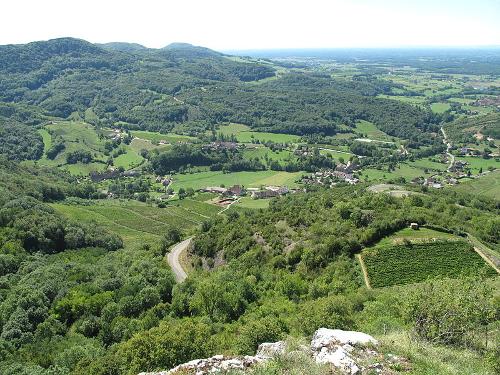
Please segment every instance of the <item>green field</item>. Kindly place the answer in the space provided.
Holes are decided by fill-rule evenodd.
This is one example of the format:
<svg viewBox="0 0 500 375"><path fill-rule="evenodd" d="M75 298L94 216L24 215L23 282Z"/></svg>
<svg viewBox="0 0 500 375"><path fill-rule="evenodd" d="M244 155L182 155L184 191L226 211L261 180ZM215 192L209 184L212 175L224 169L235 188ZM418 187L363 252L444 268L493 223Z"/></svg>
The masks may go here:
<svg viewBox="0 0 500 375"><path fill-rule="evenodd" d="M377 246L384 245L397 245L402 243L407 240L414 242L428 242L438 240L459 240L459 237L449 233L438 231L431 229L422 227L416 231L410 228L405 228L391 235L384 238L379 242L378 241Z"/></svg>
<svg viewBox="0 0 500 375"><path fill-rule="evenodd" d="M426 175L422 169L403 163L400 163L394 171L389 172L386 170L380 170L372 168L363 169L360 175L363 181L367 176L368 180L366 181L382 181L399 177L403 177L408 181L412 179L417 177Z"/></svg>
<svg viewBox="0 0 500 375"><path fill-rule="evenodd" d="M232 134L236 136L237 141L243 143L255 143L258 141L261 143L268 142L268 141L276 143L296 143L300 141L300 137L295 135L251 131L250 127L240 124L230 123L232 124L220 126L219 130L217 131L227 136Z"/></svg>
<svg viewBox="0 0 500 375"><path fill-rule="evenodd" d="M160 208L135 201L128 201L108 200L88 205L70 205L61 203L51 204L56 210L67 217L78 221L87 222L94 221L122 237L126 247L132 247L146 243L157 243L169 227L175 227L186 233L193 229L207 219L220 211L219 207L194 200L186 199L181 201L173 201L164 208Z"/></svg>
<svg viewBox="0 0 500 375"><path fill-rule="evenodd" d="M487 171L490 166L496 169L500 169L500 162L496 159L492 158L488 159L485 159L481 157L457 157L456 160L461 160L467 162L468 164L467 168L471 168L471 173L475 175L479 173L480 168L482 168L483 172Z"/></svg>
<svg viewBox="0 0 500 375"><path fill-rule="evenodd" d="M163 134L158 132L140 131L131 131L132 136L137 138L151 141L156 142L165 141L169 143L186 142L192 141L197 138L188 136L180 135L172 133Z"/></svg>
<svg viewBox="0 0 500 375"><path fill-rule="evenodd" d="M418 159L412 162L408 162L408 165L412 167L418 168L422 170L429 169L427 170L444 171L447 169L447 164L434 161L427 159Z"/></svg>
<svg viewBox="0 0 500 375"><path fill-rule="evenodd" d="M46 129L39 129L38 132L42 137L44 145L44 154L52 145L52 140L51 136Z"/></svg>
<svg viewBox="0 0 500 375"><path fill-rule="evenodd" d="M440 102L436 103L432 103L431 106L431 110L436 113L443 113L450 109L451 107L449 103L443 103Z"/></svg>
<svg viewBox="0 0 500 375"><path fill-rule="evenodd" d="M257 158L263 160L265 159L267 155L268 160L272 160L281 161L287 160L289 157L293 155L290 151L286 150L280 151L273 151L266 147L263 146L255 149L248 149L243 151L243 156L247 159L252 159Z"/></svg>
<svg viewBox="0 0 500 375"><path fill-rule="evenodd" d="M117 167L122 167L127 170L128 169L134 168L140 165L144 162L144 158L141 156L136 152L131 149L127 149L129 150L124 154L120 155L114 159L114 166Z"/></svg>
<svg viewBox="0 0 500 375"><path fill-rule="evenodd" d="M356 133L361 134L359 135L364 135L368 138L376 140L386 141L390 141L393 139L385 133L378 129L373 123L363 120L356 123L356 127L355 129Z"/></svg>
<svg viewBox="0 0 500 375"><path fill-rule="evenodd" d="M482 195L490 197L495 199L500 200L500 170L496 170L481 177L470 180L449 188L451 189L464 192L469 193L476 195Z"/></svg>
<svg viewBox="0 0 500 375"><path fill-rule="evenodd" d="M476 253L468 242L462 241L438 241L426 243L414 243L407 245L397 245L377 246L363 251L362 255L372 287L383 287L395 285L401 285L419 282L429 279L447 277L459 277L465 275L475 275L483 271L492 276L497 273Z"/></svg>
<svg viewBox="0 0 500 375"><path fill-rule="evenodd" d="M219 186L222 184L226 186L239 185L247 187L259 187L262 185L285 185L292 187L297 185L295 181L302 175L302 171L293 173L267 170L254 172L248 171L230 173L216 172L212 171L189 174L178 174L173 177L172 187L176 190L181 187L186 188L192 188L196 190L208 186Z"/></svg>
<svg viewBox="0 0 500 375"><path fill-rule="evenodd" d="M264 209L268 207L269 207L269 205L270 199L253 199L250 197L243 197L238 204L238 207L241 207L255 209Z"/></svg>

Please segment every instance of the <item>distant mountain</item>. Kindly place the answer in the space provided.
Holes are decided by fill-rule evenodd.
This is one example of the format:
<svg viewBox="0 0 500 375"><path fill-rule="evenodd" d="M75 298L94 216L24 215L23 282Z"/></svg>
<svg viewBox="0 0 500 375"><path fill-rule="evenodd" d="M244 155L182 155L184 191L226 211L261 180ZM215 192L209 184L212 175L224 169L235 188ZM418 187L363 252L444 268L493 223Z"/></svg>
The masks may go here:
<svg viewBox="0 0 500 375"><path fill-rule="evenodd" d="M90 56L94 57L105 55L106 51L98 46L84 40L72 38L60 38L47 41L39 41L21 45L6 45L0 46L0 71L17 72L27 72L32 70L41 68L44 62L57 56L69 56L73 58L82 58L86 56Z"/></svg>
<svg viewBox="0 0 500 375"><path fill-rule="evenodd" d="M197 46L187 43L171 43L160 50L174 53L178 56L188 57L192 58L213 57L220 57L224 54L215 51L208 48Z"/></svg>
<svg viewBox="0 0 500 375"><path fill-rule="evenodd" d="M148 49L148 48L142 45L137 43L117 42L109 42L111 43L97 44L97 45L110 50L125 52L131 52L144 51Z"/></svg>

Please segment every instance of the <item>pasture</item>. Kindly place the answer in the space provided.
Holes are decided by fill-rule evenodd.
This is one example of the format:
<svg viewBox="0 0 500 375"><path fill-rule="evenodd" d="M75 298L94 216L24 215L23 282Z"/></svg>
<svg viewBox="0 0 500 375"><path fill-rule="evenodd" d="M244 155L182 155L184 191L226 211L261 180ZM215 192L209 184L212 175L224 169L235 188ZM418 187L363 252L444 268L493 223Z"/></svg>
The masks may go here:
<svg viewBox="0 0 500 375"><path fill-rule="evenodd" d="M164 134L157 132L153 132L138 130L136 131L131 131L131 135L140 139L147 140L154 142L159 142L163 140L164 141L169 143L186 142L192 141L197 138L188 136L175 134L176 133L170 133Z"/></svg>
<svg viewBox="0 0 500 375"><path fill-rule="evenodd" d="M146 243L153 244L158 242L169 227L176 227L186 234L211 216L216 214L220 209L214 205L189 199L179 201L171 201L166 208L160 208L135 201L111 200L101 201L87 205L70 205L62 203L51 204L52 207L65 216L78 221L87 222L94 221L123 238L125 246L131 248Z"/></svg>
<svg viewBox="0 0 500 375"><path fill-rule="evenodd" d="M231 135L235 135L238 142L245 143L256 143L257 141L261 143L269 142L280 143L296 143L300 141L300 136L288 134L284 134L263 132L252 131L250 127L240 124L232 123L228 125L223 125L219 127L218 132L223 134L227 136Z"/></svg>
<svg viewBox="0 0 500 375"><path fill-rule="evenodd" d="M269 185L285 185L292 187L297 185L296 180L298 180L303 172L294 172L294 173L278 171L264 170L266 171L248 171L229 173L224 173L220 171L211 171L188 174L178 174L173 177L172 189L177 190L180 188L192 188L196 190L204 187L226 185L224 186L241 185L247 187L257 187Z"/></svg>
<svg viewBox="0 0 500 375"><path fill-rule="evenodd" d="M476 195L481 195L500 200L500 170L496 170L483 176L464 182L452 187L448 187L451 189Z"/></svg>
<svg viewBox="0 0 500 375"><path fill-rule="evenodd" d="M363 120L356 123L355 132L368 138L376 140L387 141L391 141L393 137L391 137L382 131L377 128L376 125L371 122L365 121Z"/></svg>
<svg viewBox="0 0 500 375"><path fill-rule="evenodd" d="M436 113L443 113L450 109L451 107L449 103L438 102L436 103L432 103L431 106L431 110Z"/></svg>

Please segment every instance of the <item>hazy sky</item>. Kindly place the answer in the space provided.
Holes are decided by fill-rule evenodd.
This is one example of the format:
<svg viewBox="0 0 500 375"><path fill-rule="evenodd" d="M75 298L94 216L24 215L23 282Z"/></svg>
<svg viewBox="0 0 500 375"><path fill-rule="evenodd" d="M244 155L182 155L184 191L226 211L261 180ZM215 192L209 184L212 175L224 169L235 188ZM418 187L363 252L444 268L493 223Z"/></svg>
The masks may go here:
<svg viewBox="0 0 500 375"><path fill-rule="evenodd" d="M140 0L5 0L1 4L0 44L19 43L68 36L81 38L93 42L127 41L139 43L149 47L162 47L172 42L187 42L220 50L231 49L277 48L431 46L500 45L500 0L259 0Z"/></svg>

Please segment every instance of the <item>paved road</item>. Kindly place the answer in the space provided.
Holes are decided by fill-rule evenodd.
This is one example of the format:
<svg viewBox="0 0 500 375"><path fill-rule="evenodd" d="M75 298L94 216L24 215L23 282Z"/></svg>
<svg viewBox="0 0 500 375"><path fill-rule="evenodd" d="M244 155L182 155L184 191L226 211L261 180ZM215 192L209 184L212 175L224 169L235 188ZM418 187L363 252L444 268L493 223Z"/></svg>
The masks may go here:
<svg viewBox="0 0 500 375"><path fill-rule="evenodd" d="M180 264L179 259L180 254L188 248L193 238L189 238L175 245L171 250L167 256L167 261L171 268L174 273L176 281L179 283L183 282L187 278L187 274Z"/></svg>
<svg viewBox="0 0 500 375"><path fill-rule="evenodd" d="M444 137L443 142L447 147L447 148L446 152L450 160L450 164L447 170L450 171L453 166L455 162L455 156L449 152L452 146L451 142L449 142L446 134L443 127L440 128L442 129L440 129Z"/></svg>

